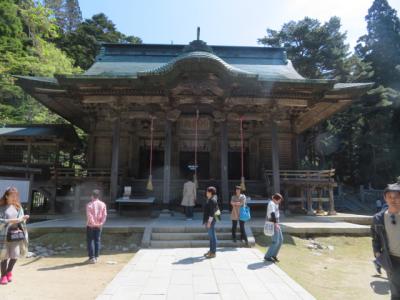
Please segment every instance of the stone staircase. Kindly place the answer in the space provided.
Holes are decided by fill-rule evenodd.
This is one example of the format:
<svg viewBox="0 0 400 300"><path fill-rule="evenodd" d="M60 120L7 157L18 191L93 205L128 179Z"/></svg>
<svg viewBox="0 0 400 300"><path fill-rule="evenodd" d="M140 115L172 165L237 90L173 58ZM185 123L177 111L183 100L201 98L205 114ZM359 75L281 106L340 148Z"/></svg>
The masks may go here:
<svg viewBox="0 0 400 300"><path fill-rule="evenodd" d="M153 248L180 248L203 247L208 247L209 245L208 235L204 227L198 226L192 226L182 227L172 226L170 227L155 227L149 228L143 237L142 246ZM231 229L228 227L217 227L216 228L218 243L218 247L243 247L246 245L238 240L235 244L231 238ZM256 244L250 227L246 226L246 232L248 237L249 245L253 246ZM238 229L237 238L240 238L240 233Z"/></svg>

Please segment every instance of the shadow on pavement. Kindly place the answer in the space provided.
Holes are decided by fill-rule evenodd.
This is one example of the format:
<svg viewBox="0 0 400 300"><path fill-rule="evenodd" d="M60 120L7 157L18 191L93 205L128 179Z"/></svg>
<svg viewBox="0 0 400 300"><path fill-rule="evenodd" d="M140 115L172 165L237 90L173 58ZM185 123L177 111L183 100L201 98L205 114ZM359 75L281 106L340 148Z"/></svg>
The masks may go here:
<svg viewBox="0 0 400 300"><path fill-rule="evenodd" d="M376 294L383 295L388 295L389 293L389 283L386 281L372 281L370 284L371 287Z"/></svg>
<svg viewBox="0 0 400 300"><path fill-rule="evenodd" d="M175 265L187 265L197 263L202 261L205 260L205 257L201 256L199 257L190 257L182 259L173 263Z"/></svg>
<svg viewBox="0 0 400 300"><path fill-rule="evenodd" d="M259 269L266 268L272 264L274 263L270 262L256 262L258 263L253 263L248 265L247 268L251 270L255 270Z"/></svg>
<svg viewBox="0 0 400 300"><path fill-rule="evenodd" d="M84 262L68 264L56 266L53 267L39 268L38 271L50 271L66 269L71 268L87 265L88 264L87 261L84 261Z"/></svg>

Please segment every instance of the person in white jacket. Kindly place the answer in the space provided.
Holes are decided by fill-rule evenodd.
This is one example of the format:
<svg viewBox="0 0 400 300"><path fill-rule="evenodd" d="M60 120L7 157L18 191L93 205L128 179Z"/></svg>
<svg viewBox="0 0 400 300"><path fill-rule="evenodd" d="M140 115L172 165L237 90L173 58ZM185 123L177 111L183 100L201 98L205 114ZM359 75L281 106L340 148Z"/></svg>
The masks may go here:
<svg viewBox="0 0 400 300"><path fill-rule="evenodd" d="M192 220L193 218L193 209L195 205L196 197L196 185L193 180L191 176L190 178L187 182L184 183L183 190L183 195L181 204L184 208L187 220Z"/></svg>

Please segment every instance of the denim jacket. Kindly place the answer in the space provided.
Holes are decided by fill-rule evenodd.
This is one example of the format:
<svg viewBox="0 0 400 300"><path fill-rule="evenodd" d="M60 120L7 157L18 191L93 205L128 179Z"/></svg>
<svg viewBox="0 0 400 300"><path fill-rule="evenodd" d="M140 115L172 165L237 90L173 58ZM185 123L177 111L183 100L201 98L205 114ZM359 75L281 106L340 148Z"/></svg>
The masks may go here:
<svg viewBox="0 0 400 300"><path fill-rule="evenodd" d="M387 210L387 208L374 215L373 220L373 224L371 225L372 243L373 250L375 256L377 252L382 254L376 259L387 272L391 272L393 267L392 262L390 256L388 241L384 221L384 215Z"/></svg>

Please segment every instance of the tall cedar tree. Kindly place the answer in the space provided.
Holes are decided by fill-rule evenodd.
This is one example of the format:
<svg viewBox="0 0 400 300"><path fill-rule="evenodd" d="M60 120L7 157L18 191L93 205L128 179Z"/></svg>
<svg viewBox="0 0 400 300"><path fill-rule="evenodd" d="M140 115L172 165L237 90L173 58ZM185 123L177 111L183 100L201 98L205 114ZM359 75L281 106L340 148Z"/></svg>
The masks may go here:
<svg viewBox="0 0 400 300"><path fill-rule="evenodd" d="M98 55L102 42L117 43L141 43L141 39L134 36L127 36L118 31L114 23L108 19L106 15L102 13L94 15L92 18L86 20L79 25L75 31L66 32L57 42L60 48L73 58L77 66L78 66L85 70L89 68L94 62L96 55Z"/></svg>
<svg viewBox="0 0 400 300"><path fill-rule="evenodd" d="M400 73L399 69L400 63L400 20L395 9L391 8L387 0L375 0L368 11L368 14L365 18L367 22L367 34L360 38L356 47L357 54L365 61L371 63L374 70L373 80L379 84L400 90Z"/></svg>
<svg viewBox="0 0 400 300"><path fill-rule="evenodd" d="M53 15L59 28L63 32L67 32L75 30L82 21L82 16L78 0L44 0L44 3L47 8L51 9Z"/></svg>
<svg viewBox="0 0 400 300"><path fill-rule="evenodd" d="M277 47L285 47L287 51L288 57L302 76L309 78L336 78L343 75L345 66L346 58L349 53L349 46L345 43L346 37L346 33L340 32L341 26L339 17L333 17L323 24L317 20L306 17L303 20L286 22L279 31L270 29L267 29L267 35L257 41L263 45Z"/></svg>

